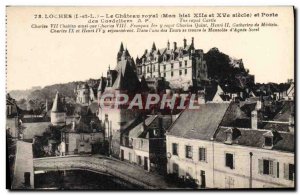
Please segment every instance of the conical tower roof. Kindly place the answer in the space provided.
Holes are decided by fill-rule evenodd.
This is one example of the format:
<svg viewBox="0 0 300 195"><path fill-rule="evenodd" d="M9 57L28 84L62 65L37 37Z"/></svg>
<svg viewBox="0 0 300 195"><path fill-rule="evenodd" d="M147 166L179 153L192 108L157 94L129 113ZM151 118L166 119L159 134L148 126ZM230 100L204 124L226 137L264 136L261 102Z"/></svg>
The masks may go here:
<svg viewBox="0 0 300 195"><path fill-rule="evenodd" d="M52 110L50 111L55 112L65 112L64 109L63 102L62 104L61 98L59 94L59 92L57 92L53 103Z"/></svg>
<svg viewBox="0 0 300 195"><path fill-rule="evenodd" d="M153 41L152 47L152 51L155 51L156 49L155 41L154 43Z"/></svg>
<svg viewBox="0 0 300 195"><path fill-rule="evenodd" d="M123 52L124 50L123 42L122 41L120 47L119 52Z"/></svg>

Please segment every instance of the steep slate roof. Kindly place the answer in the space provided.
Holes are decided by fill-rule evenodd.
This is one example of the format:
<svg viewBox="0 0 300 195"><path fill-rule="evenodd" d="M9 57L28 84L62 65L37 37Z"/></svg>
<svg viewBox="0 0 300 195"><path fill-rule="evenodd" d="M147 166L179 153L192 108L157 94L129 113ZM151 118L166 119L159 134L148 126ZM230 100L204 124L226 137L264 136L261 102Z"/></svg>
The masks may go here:
<svg viewBox="0 0 300 195"><path fill-rule="evenodd" d="M188 109L184 110L169 129L168 135L185 138L192 139L210 140L214 135L214 134L222 120L226 111L231 103L208 103L206 104L200 105L200 109L196 109L192 110Z"/></svg>
<svg viewBox="0 0 300 195"><path fill-rule="evenodd" d="M285 122L289 122L289 119L291 115L294 115L294 102L290 101L285 101L283 104L282 108L275 116L272 120L273 121ZM262 128L267 129L281 131L289 131L289 124L270 123L266 123L264 127Z"/></svg>
<svg viewBox="0 0 300 195"><path fill-rule="evenodd" d="M141 136L140 135L144 132L143 123L142 121L141 123L140 123L135 127L129 131L129 137L133 138L137 138ZM149 117L145 119L145 126L148 127L157 117L157 115L153 115L149 116Z"/></svg>
<svg viewBox="0 0 300 195"><path fill-rule="evenodd" d="M120 62L120 67L117 78L116 79L112 87L113 89L122 90L127 90L132 91L136 90L140 87L140 83L138 78L136 74L133 69L128 60L124 60Z"/></svg>
<svg viewBox="0 0 300 195"><path fill-rule="evenodd" d="M258 130L254 129L232 128L234 129L233 130L239 131L241 135L234 139L232 145L237 145L246 146L250 147L263 148L264 142L265 142L263 134L267 133L272 131L261 129ZM278 150L283 151L294 152L294 135L290 133L280 132L273 131L274 137L274 141L273 145L272 150ZM216 141L219 142L225 142L226 140L226 131L227 131L229 127L220 126L216 135Z"/></svg>
<svg viewBox="0 0 300 195"><path fill-rule="evenodd" d="M65 112L63 104L61 100L61 98L59 94L59 92L57 92L53 103L52 110L50 111L55 112Z"/></svg>
<svg viewBox="0 0 300 195"><path fill-rule="evenodd" d="M93 132L93 129L96 129L97 132L101 131L101 124L99 119L96 115L96 113L98 109L98 104L94 102L93 103L87 106L79 105L81 104L76 104L75 107L73 115L75 117L71 120L74 122L75 122L75 129L72 129L72 123L68 124L65 128L65 132L89 133ZM91 127L91 122L93 121L94 123L93 127Z"/></svg>

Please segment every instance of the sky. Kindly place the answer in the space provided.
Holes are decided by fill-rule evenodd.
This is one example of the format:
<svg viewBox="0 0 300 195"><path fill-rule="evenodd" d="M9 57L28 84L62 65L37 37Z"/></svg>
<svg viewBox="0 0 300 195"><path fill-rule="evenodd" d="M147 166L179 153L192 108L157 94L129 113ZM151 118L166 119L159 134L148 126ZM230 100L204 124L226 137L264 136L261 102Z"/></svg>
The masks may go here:
<svg viewBox="0 0 300 195"><path fill-rule="evenodd" d="M272 27L264 29L254 33L132 33L98 34L52 34L43 29L30 29L31 24L35 23L32 16L38 9L23 9L20 8L8 10L7 41L7 87L8 91L18 89L29 89L34 86L43 86L59 83L64 83L74 81L86 80L90 78L101 78L102 72L105 77L109 64L113 69L116 64L116 56L122 41L134 59L138 56L141 56L145 49L150 49L154 41L158 49L166 47L168 39L171 42L177 42L177 46L182 46L184 37L190 43L192 37L194 37L196 49L202 49L206 52L213 47L217 47L220 51L238 59L242 58L244 63L245 68L250 69L250 74L255 74L255 82L285 82L290 78L294 78L294 48L292 15L289 9L282 9L279 13L279 17L270 19L261 18L261 22L266 21L275 21L280 25L276 28ZM165 10L168 12L179 12L183 9L174 8L167 10L149 8L141 11L145 12L161 12ZM104 12L118 13L120 9L107 8L100 10ZM65 13L70 10L65 10L57 8L53 11ZM122 13L129 12L129 8L122 8ZM75 10L73 8L71 12L78 12L84 10ZM271 7L266 10L272 13ZM257 11L257 9L248 9L251 11ZM38 13L44 10L39 9ZM136 8L136 12L141 9ZM230 10L234 12L236 8ZM242 19L239 21L247 21Z"/></svg>

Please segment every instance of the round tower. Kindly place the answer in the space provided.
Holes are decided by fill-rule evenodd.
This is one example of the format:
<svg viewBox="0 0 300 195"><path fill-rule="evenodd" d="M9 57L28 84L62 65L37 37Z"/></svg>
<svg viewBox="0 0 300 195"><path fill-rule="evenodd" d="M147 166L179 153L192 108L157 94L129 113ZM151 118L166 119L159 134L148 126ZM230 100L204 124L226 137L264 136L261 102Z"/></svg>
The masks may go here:
<svg viewBox="0 0 300 195"><path fill-rule="evenodd" d="M64 109L63 102L62 104L61 98L59 94L59 92L57 92L55 98L53 102L53 104L51 112L51 124L54 126L62 126L66 124L66 113Z"/></svg>

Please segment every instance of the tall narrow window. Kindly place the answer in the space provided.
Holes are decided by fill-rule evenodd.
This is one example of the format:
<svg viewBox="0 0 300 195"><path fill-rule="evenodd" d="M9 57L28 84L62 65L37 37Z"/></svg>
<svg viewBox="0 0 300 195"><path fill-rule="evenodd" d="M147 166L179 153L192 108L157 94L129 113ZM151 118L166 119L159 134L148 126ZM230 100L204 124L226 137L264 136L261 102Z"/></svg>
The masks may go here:
<svg viewBox="0 0 300 195"><path fill-rule="evenodd" d="M273 141L272 137L265 137L265 146L271 146L274 144L272 143Z"/></svg>
<svg viewBox="0 0 300 195"><path fill-rule="evenodd" d="M226 159L225 158L225 163L226 167L230 167L228 168L234 169L234 163L233 154L229 153L226 153L225 157Z"/></svg>
<svg viewBox="0 0 300 195"><path fill-rule="evenodd" d="M200 147L199 150L199 161L206 161L206 148Z"/></svg>
<svg viewBox="0 0 300 195"><path fill-rule="evenodd" d="M174 143L172 145L172 154L178 156L178 144Z"/></svg>
<svg viewBox="0 0 300 195"><path fill-rule="evenodd" d="M294 181L295 173L295 169L294 164L285 163L284 166L284 178L288 180Z"/></svg>
<svg viewBox="0 0 300 195"><path fill-rule="evenodd" d="M269 175L279 178L279 162L278 162L274 160L266 159L260 159L258 160L259 166L259 173L263 175Z"/></svg>
<svg viewBox="0 0 300 195"><path fill-rule="evenodd" d="M186 158L192 159L192 146L186 146L185 150L186 148Z"/></svg>

